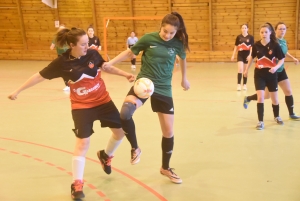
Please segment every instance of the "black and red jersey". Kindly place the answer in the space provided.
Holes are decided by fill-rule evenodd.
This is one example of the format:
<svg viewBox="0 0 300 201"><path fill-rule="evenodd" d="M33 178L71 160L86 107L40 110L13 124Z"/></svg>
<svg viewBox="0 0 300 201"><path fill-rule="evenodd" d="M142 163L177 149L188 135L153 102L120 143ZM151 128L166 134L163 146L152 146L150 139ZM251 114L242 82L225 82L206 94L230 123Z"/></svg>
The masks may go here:
<svg viewBox="0 0 300 201"><path fill-rule="evenodd" d="M241 33L240 35L238 35L235 42L235 46L237 46L237 50L240 51L249 51L252 46L253 46L254 42L254 38L253 36L248 34L248 35L244 37Z"/></svg>
<svg viewBox="0 0 300 201"><path fill-rule="evenodd" d="M270 68L276 66L277 64L276 60L280 60L286 57L284 55L280 46L279 43L273 42L275 41L271 41L266 45L264 46L261 42L260 40L253 45L252 52L252 58L258 57L257 58L255 67L258 68Z"/></svg>
<svg viewBox="0 0 300 201"><path fill-rule="evenodd" d="M101 77L101 67L104 61L101 55L96 50L88 49L86 55L81 57L78 59L71 56L69 50L53 61L46 67L40 71L40 75L47 79L51 79L61 77L68 82L69 87L70 85L70 96L72 109L77 109L90 108L98 106L108 102L111 100L109 94L106 89L105 83Z"/></svg>
<svg viewBox="0 0 300 201"><path fill-rule="evenodd" d="M88 37L89 39L88 45L89 47L93 45L97 46L97 47L101 46L100 43L100 39L96 36L95 36L92 38Z"/></svg>

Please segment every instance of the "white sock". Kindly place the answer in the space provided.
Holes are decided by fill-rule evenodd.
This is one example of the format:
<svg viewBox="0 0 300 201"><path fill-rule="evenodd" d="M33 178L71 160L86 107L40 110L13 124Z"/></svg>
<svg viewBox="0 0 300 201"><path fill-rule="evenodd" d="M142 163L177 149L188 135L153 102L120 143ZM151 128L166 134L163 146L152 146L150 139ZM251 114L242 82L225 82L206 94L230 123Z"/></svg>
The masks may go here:
<svg viewBox="0 0 300 201"><path fill-rule="evenodd" d="M112 156L113 155L115 151L118 147L122 141L122 138L121 140L117 140L115 139L111 136L108 142L107 146L105 150L105 152L108 156Z"/></svg>
<svg viewBox="0 0 300 201"><path fill-rule="evenodd" d="M78 180L79 180L83 181L83 177L85 165L85 157L81 156L73 156L72 159L72 169L73 177L73 181Z"/></svg>

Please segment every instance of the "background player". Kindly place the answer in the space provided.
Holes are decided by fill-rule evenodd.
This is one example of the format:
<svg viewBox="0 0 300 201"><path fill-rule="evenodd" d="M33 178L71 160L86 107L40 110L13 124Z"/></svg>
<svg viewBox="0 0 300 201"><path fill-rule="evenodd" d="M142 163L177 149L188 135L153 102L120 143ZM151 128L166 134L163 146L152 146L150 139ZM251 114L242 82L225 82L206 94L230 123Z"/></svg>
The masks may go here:
<svg viewBox="0 0 300 201"><path fill-rule="evenodd" d="M277 71L278 79L278 84L283 91L285 95L285 101L289 112L289 116L291 120L300 120L300 117L295 114L294 111L294 101L291 88L290 82L287 75L283 64ZM275 27L276 38L277 38L281 48L283 52L286 56L288 56L293 59L296 65L299 63L298 59L294 57L289 53L288 52L288 48L287 43L284 37L286 33L286 25L282 22L278 22ZM253 94L252 96L245 97L244 100L244 108L247 109L248 105L249 104L251 100L257 100L257 94ZM270 98L268 90L266 87L265 92L265 99L266 99Z"/></svg>
<svg viewBox="0 0 300 201"><path fill-rule="evenodd" d="M263 120L264 112L264 98L265 88L268 87L271 96L274 118L277 123L282 125L283 123L282 119L279 116L279 110L278 91L277 93L278 87L277 74L276 72L280 66L284 63L284 59L285 57L277 41L273 28L270 24L265 24L260 27L260 34L261 40L256 42L253 46L251 57L250 56L244 73L246 77L250 67L254 58L257 58L255 66L254 75L255 87L257 94L258 99L257 104L258 121L256 128L258 130L264 129L264 124ZM276 63L277 58L279 60L277 64Z"/></svg>
<svg viewBox="0 0 300 201"><path fill-rule="evenodd" d="M89 48L95 49L98 50L102 51L101 50L101 46L100 39L96 36L94 34L94 29L92 25L90 25L87 29L88 36L89 40L88 44Z"/></svg>
<svg viewBox="0 0 300 201"><path fill-rule="evenodd" d="M242 33L236 37L235 45L231 59L231 61L234 61L234 57L236 53L236 51L238 51L237 60L238 67L237 84L237 90L240 91L242 87L241 86L241 81L244 69L245 69L248 60L251 55L252 49L253 43L254 45L254 40L253 36L248 34L248 26L247 24L243 24L241 27L241 31ZM246 87L247 81L247 77L243 76L243 90L247 90L247 85Z"/></svg>
<svg viewBox="0 0 300 201"><path fill-rule="evenodd" d="M138 38L136 36L134 31L132 31L130 35L130 37L128 37L126 44L127 48L130 49L138 40ZM131 69L134 70L136 69L136 55L133 54L131 57Z"/></svg>
<svg viewBox="0 0 300 201"><path fill-rule="evenodd" d="M66 44L65 44L61 47L57 46L56 43L56 37L54 37L50 46L50 50L53 50L55 47L58 57L60 56L69 49L69 46ZM70 89L66 81L64 79L65 88L64 86L63 91L69 91ZM65 28L65 25L63 24L61 24L57 31L57 32Z"/></svg>

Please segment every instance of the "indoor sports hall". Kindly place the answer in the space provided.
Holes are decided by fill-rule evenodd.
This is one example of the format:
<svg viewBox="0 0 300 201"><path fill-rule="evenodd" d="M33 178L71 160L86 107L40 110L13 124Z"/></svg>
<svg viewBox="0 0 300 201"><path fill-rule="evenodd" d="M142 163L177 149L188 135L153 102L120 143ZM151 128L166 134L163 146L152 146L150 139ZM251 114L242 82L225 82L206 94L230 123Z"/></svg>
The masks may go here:
<svg viewBox="0 0 300 201"><path fill-rule="evenodd" d="M286 33L284 37L287 42L288 52L292 57L286 55L284 66L292 90L294 115L300 114L300 64L295 64L296 59L300 59L300 43L299 0L165 0L63 0L0 0L0 35L2 40L0 44L0 105L1 110L0 143L0 177L2 181L0 192L0 201L66 201L73 200L70 196L72 179L72 157L76 139L70 101L70 91L64 89L65 85L61 78L44 81L21 92L15 100L9 100L9 95L33 75L48 66L50 62L58 58L56 50L49 48L61 24L68 28L77 27L86 30L91 24L102 46L97 50L107 62L128 48L125 42L133 30L139 39L148 33L160 31L162 18L172 12L177 12L183 17L189 38L189 49L186 54L186 70L191 89L185 91L181 85L182 77L181 65L175 62L172 74L172 93L174 104L174 145L170 166L182 180L181 184L172 183L169 178L160 174L162 163L162 132L157 114L151 111L150 99L133 114L138 144L142 151L140 162L134 165L130 164L131 148L125 136L115 153L111 163L112 173L108 175L104 172L97 156L97 152L105 148L110 137L111 129L101 127L99 121L95 121L89 147L85 160L83 191L85 195L84 201L281 201L300 201L300 163L298 159L300 152L300 121L291 120L283 90L278 86L279 113L284 125L277 124L274 119L271 99L264 100L264 129L256 130L258 119L257 101L252 101L244 108L244 98L256 93L254 82L255 59L248 72L247 89L237 90L237 77L238 71L237 52L233 54L237 36L241 34L241 25L247 24L248 34L253 36L255 42L260 40L261 25L269 22L274 26L279 22L284 22ZM127 93L133 85L125 78L102 72L101 76L116 107L120 110ZM137 77L140 72L142 52L136 58L136 69L132 69L130 57L114 66Z"/></svg>

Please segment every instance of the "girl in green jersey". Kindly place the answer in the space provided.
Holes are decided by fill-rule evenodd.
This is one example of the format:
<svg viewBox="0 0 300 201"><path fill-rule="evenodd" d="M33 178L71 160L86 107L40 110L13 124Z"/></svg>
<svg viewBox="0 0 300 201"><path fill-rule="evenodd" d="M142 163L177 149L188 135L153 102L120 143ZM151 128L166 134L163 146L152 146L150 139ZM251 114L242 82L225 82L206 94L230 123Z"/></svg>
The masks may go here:
<svg viewBox="0 0 300 201"><path fill-rule="evenodd" d="M144 51L141 58L141 69L136 79L143 77L149 78L154 84L155 88L151 100L152 111L157 113L159 119L162 132L162 165L160 171L161 174L168 177L173 183L182 183L181 178L173 172L173 169L169 167L170 159L173 151L174 141L174 133L173 129L174 115L174 108L173 104L171 80L172 80L172 73L174 66L176 55L179 55L182 77L181 85L184 91L190 89L190 84L187 79L186 70L186 50L189 50L188 41L188 37L182 16L177 11L167 15L162 19L160 31L147 34L140 38L134 46L129 49L124 51L107 63L102 67L107 68L134 55L138 55L140 51ZM147 99L142 99L136 96L131 88L126 97L120 112L122 127L132 147L131 154L131 163L134 164L139 163L141 152L137 142L134 123L132 116L136 109L143 105Z"/></svg>

